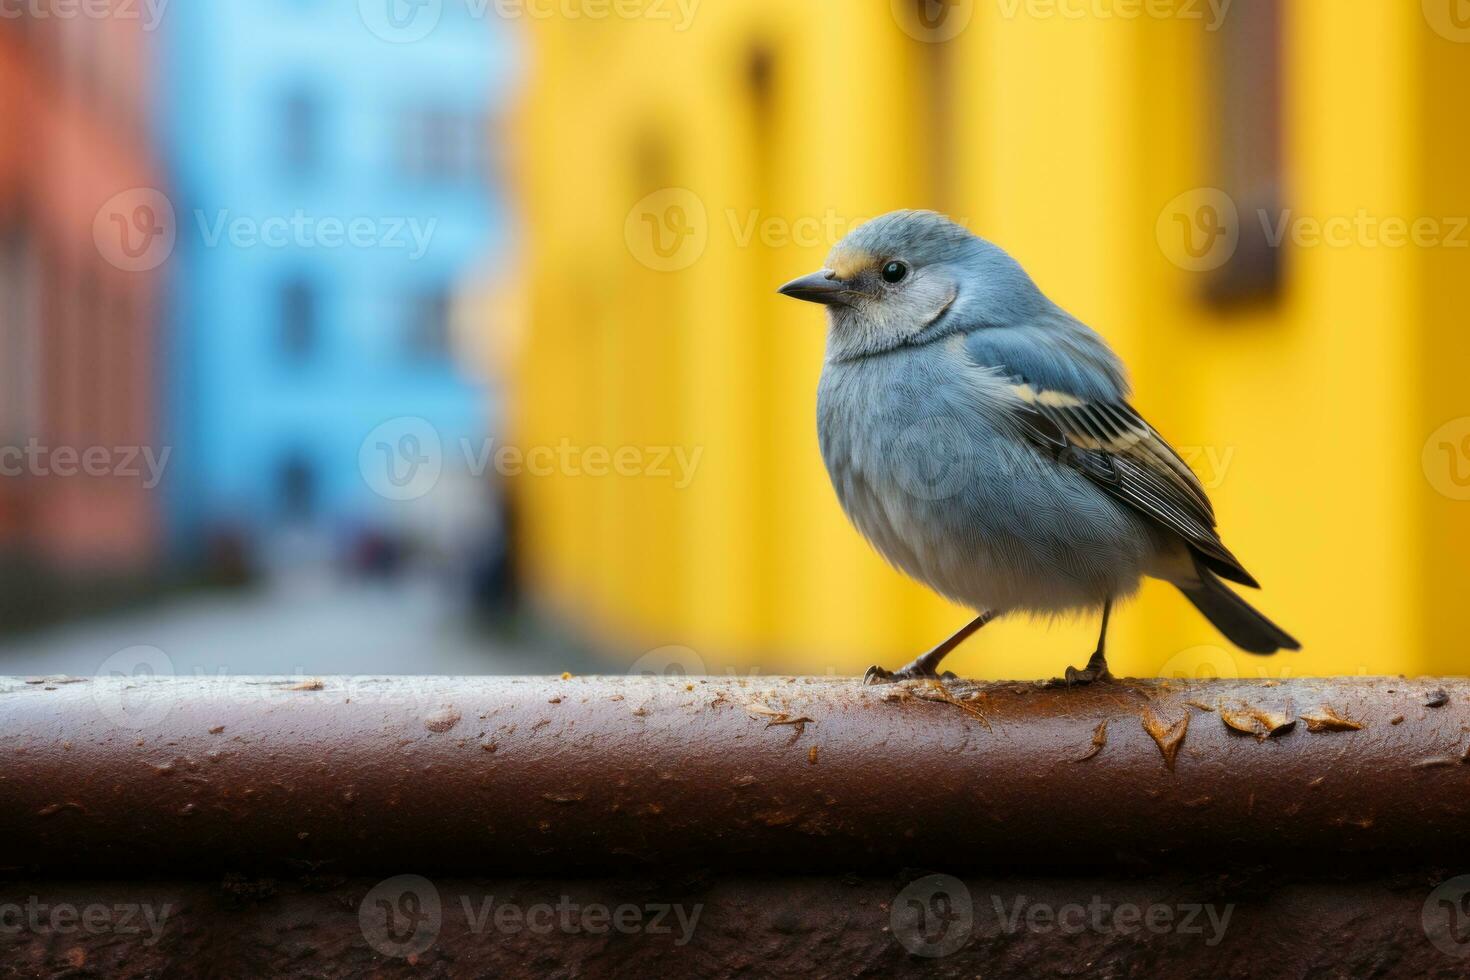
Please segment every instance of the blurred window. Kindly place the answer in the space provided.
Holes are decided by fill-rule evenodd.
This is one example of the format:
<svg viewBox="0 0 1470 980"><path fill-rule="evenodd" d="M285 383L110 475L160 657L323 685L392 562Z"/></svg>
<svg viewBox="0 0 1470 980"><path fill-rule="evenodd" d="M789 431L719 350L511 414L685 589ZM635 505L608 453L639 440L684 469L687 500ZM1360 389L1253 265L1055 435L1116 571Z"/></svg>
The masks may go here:
<svg viewBox="0 0 1470 980"><path fill-rule="evenodd" d="M313 93L299 88L285 96L281 110L282 156L286 171L298 175L309 175L317 171L321 164L321 144L322 110L318 99Z"/></svg>
<svg viewBox="0 0 1470 980"><path fill-rule="evenodd" d="M1282 277L1283 249L1270 241L1268 228L1278 221L1284 209L1282 136L1283 93L1282 76L1282 14L1280 0L1238 0L1215 38L1215 151L1217 185L1237 206L1240 242L1230 260L1206 280L1207 299L1220 304L1271 298L1278 292Z"/></svg>
<svg viewBox="0 0 1470 980"><path fill-rule="evenodd" d="M33 361L36 339L36 322L32 306L34 267L29 258L28 243L23 231L17 229L0 235L0 342L6 355L0 358L0 443L17 440L33 430L32 390L35 368Z"/></svg>
<svg viewBox="0 0 1470 980"><path fill-rule="evenodd" d="M417 361L435 361L448 359L451 352L451 325L453 306L453 299L450 289L441 286L429 289L414 295L409 302L406 344L408 355Z"/></svg>
<svg viewBox="0 0 1470 980"><path fill-rule="evenodd" d="M143 405L146 395L141 387L149 375L145 357L139 355L145 348L146 326L131 284L115 277L108 277L105 298L110 345L103 363L107 393L105 397L105 422L108 428L108 442L120 445L134 443L147 428L143 416Z"/></svg>
<svg viewBox="0 0 1470 980"><path fill-rule="evenodd" d="M107 409L105 403L105 361L113 324L108 322L104 305L103 288L94 265L88 261L78 271L75 285L77 290L72 310L75 316L71 338L72 365L76 373L73 390L77 399L76 420L80 427L79 435L86 440L96 439L103 430Z"/></svg>
<svg viewBox="0 0 1470 980"><path fill-rule="evenodd" d="M296 278L283 283L280 291L279 302L280 330L279 335L281 351L289 361L299 361L307 359L314 351L318 342L318 296L315 287L306 279Z"/></svg>
<svg viewBox="0 0 1470 980"><path fill-rule="evenodd" d="M316 473L307 458L301 452L290 452L282 458L278 472L278 491L281 514L287 520L302 521L309 520L315 511L316 497Z"/></svg>
<svg viewBox="0 0 1470 980"><path fill-rule="evenodd" d="M400 138L400 168L405 175L420 183L479 185L485 178L488 125L480 113L436 107L416 107L405 112L402 118Z"/></svg>

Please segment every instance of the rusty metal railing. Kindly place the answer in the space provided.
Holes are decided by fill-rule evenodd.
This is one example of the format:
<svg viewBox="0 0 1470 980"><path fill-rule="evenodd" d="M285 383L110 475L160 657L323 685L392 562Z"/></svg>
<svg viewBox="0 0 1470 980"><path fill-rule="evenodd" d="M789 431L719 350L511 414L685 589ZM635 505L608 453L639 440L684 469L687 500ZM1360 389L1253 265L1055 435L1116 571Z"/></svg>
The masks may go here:
<svg viewBox="0 0 1470 980"><path fill-rule="evenodd" d="M864 687L848 679L623 678L21 679L0 682L0 953L23 976L58 970L329 976L442 970L443 975L624 973L693 969L712 975L904 973L1045 975L1087 970L1277 974L1463 976L1470 967L1470 868L1470 682L1460 679L1365 678L1274 681L1123 681L1072 689L1025 683ZM125 905L143 932L123 932L117 921Z"/></svg>

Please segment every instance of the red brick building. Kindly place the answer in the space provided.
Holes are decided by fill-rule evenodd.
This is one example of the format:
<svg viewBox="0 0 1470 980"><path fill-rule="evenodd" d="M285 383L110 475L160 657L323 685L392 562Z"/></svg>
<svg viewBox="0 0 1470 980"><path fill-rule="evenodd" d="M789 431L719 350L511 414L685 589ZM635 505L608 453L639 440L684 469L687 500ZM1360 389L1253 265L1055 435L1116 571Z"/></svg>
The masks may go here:
<svg viewBox="0 0 1470 980"><path fill-rule="evenodd" d="M172 242L170 217L146 210L161 183L147 142L151 35L143 18L118 13L99 17L97 6L29 4L0 20L0 558L68 576L123 575L149 566L157 550L159 496L143 450L160 457L157 420L158 324L163 251ZM168 240L151 241L152 229L169 230Z"/></svg>

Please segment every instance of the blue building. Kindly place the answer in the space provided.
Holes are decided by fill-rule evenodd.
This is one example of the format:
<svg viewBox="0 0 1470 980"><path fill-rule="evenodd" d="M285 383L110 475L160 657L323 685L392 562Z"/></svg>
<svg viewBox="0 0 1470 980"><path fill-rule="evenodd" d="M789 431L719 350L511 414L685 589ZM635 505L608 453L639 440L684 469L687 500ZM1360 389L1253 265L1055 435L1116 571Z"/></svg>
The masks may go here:
<svg viewBox="0 0 1470 980"><path fill-rule="evenodd" d="M167 343L170 523L175 543L187 554L222 531L257 547L303 529L335 548L363 529L390 530L403 521L406 502L379 493L359 462L365 438L384 422L405 417L426 422L441 438L447 468L486 435L491 393L455 340L455 296L505 248L504 204L490 192L497 167L491 124L508 94L512 66L508 31L467 4L406 5L399 17L373 22L374 1L392 15L394 0L215 0L171 6L164 20L164 61L158 88L178 236L170 266L171 324ZM405 14L433 15L433 20L410 25Z"/></svg>

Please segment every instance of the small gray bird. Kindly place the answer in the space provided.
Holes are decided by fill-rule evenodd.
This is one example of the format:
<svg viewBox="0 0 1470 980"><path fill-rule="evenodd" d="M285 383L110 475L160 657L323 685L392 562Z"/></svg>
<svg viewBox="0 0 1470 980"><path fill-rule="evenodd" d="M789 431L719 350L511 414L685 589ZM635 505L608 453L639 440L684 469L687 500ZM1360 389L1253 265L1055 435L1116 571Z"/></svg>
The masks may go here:
<svg viewBox="0 0 1470 980"><path fill-rule="evenodd" d="M894 673L874 666L865 682L936 676L942 658L987 622L1013 612L1053 615L1101 609L1102 623L1097 646L1084 669L1066 668L1067 683L1085 683L1108 676L1105 654L1108 621L1114 603L1135 593L1145 575L1173 583L1231 642L1261 655L1300 645L1221 582L1260 586L1221 542L1210 502L1196 476L1165 441L1128 403L1129 388L1122 363L1100 336L1050 301L1008 253L932 211L896 211L863 224L836 245L823 270L785 284L780 293L826 306L829 323L826 358L818 389L818 429L821 452L840 502L857 529L893 566L979 614L956 634Z"/></svg>

